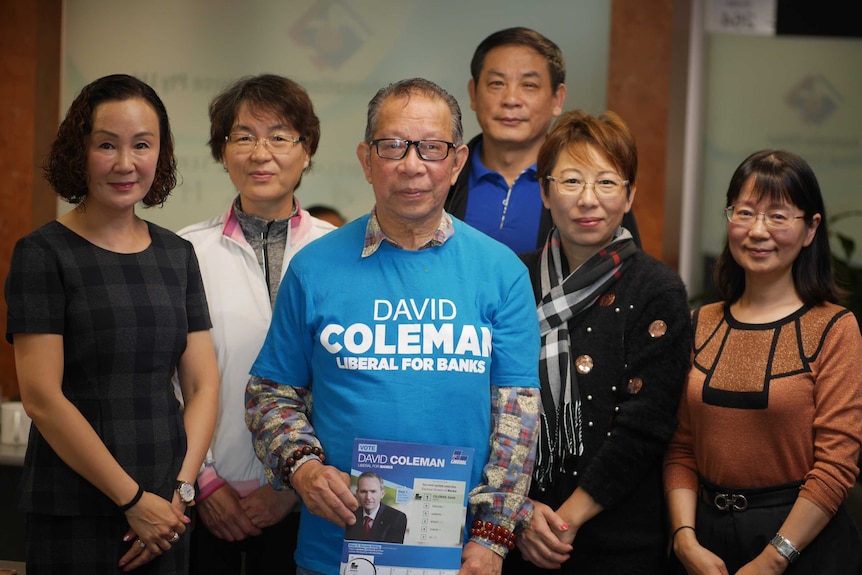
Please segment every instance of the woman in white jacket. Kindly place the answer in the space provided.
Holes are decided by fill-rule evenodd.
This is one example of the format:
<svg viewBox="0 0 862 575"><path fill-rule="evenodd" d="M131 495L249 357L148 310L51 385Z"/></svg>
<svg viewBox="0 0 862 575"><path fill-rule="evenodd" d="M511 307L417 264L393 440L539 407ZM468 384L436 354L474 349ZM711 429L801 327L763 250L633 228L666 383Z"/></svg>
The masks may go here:
<svg viewBox="0 0 862 575"><path fill-rule="evenodd" d="M293 573L292 558L298 524L297 497L292 491L276 491L266 483L260 461L256 458L244 419L244 393L250 368L266 335L280 282L292 256L305 245L335 228L330 224L315 218L301 208L294 194L318 146L321 128L306 90L293 81L275 74L241 78L213 99L208 109L212 128L209 143L212 156L223 165L238 193L225 214L188 227L178 233L193 243L199 260L213 324L212 332L221 376L221 392L216 432L198 480L197 519L192 535L191 573L239 575L244 554L247 574L254 575L270 572Z"/></svg>

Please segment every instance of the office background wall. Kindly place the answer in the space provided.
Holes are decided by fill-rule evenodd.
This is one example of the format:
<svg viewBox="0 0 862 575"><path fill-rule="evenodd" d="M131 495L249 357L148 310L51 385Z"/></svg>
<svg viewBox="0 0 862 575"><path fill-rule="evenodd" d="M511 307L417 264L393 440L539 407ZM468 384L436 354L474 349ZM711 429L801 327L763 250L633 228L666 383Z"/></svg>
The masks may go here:
<svg viewBox="0 0 862 575"><path fill-rule="evenodd" d="M290 77L307 88L321 120L321 140L312 171L304 178L297 196L304 207L318 202L335 206L352 218L367 212L374 200L370 187L365 181L354 152L364 134L366 105L377 90L391 82L414 76L429 78L452 92L462 107L466 139L479 132L468 98L469 63L478 41L498 29L518 25L534 28L555 41L563 50L569 74L566 108L579 107L595 113L604 110L607 90L610 0L542 0L539 4L488 0L399 0L288 0L221 1L203 0L156 0L118 5L117 0L74 0L65 3L62 109L66 109L82 86L107 73L128 72L150 83L165 101L172 123L182 182L162 209L141 210L141 216L174 230L222 212L236 193L221 166L213 161L205 144L209 135L207 103L232 80L247 74L276 73Z"/></svg>
<svg viewBox="0 0 862 575"><path fill-rule="evenodd" d="M728 183L733 171L750 152L764 148L783 148L799 154L812 165L822 189L828 214L862 208L859 191L862 180L862 39L794 36L770 37L711 34L708 40L705 135L703 144L704 168L702 196L700 249L704 255L718 255L723 244L726 225L722 212ZM843 220L835 227L852 236L862 247L862 218ZM862 263L858 249L855 258Z"/></svg>
<svg viewBox="0 0 862 575"><path fill-rule="evenodd" d="M801 0L708 0L693 3L702 10L692 18L692 53L699 52L689 66L703 77L689 82L698 88L687 104L698 111L688 118L688 127L699 125L684 152L691 158L685 168L691 177L685 178L680 271L691 293L699 302L711 299L711 264L723 248L726 226L723 211L727 186L734 169L748 154L761 148L786 149L799 154L810 163L820 182L830 222L833 251L840 259L846 259L844 247L851 247L849 289L856 294L845 302L858 312L862 274L862 205L857 192L862 176L862 55L862 22L840 17L844 5L838 0L824 0L815 4ZM731 18L729 27L719 22L717 6L732 6L738 15L757 5L771 4L774 16L769 31L759 30Z"/></svg>
<svg viewBox="0 0 862 575"><path fill-rule="evenodd" d="M675 71L680 59L684 62L690 0L611 0L609 22L590 15L590 7L560 14L546 13L550 1L533 4L535 15L513 23L509 3L484 3L491 7L480 24L466 30L457 23L470 8L459 6L444 13L447 20L434 20L448 44L460 40L448 33L450 23L469 39L466 61L480 39L490 32L511 24L526 24L551 34L544 26L547 21L564 23L562 37L567 38L585 22L586 28L609 29L608 45L577 49L568 66L569 106L577 106L581 87L588 93L607 93L607 108L619 111L628 121L638 141L641 160L639 174L640 185L635 207L646 251L675 265L676 241L664 241L679 224L679 217L667 217L665 205L671 214L677 209L679 192L667 158L679 145L668 125L679 123L684 104L679 104L679 86L685 86L685 68ZM0 66L4 79L0 84L0 135L0 274L5 278L15 240L57 216L59 202L40 174L42 162L56 131L58 120L72 96L61 95L60 79L66 60L60 53L64 27L63 9L83 0L33 0L29 2L0 1ZM116 64L128 68L166 43L179 41L161 31L171 27L165 12L148 28L139 31L134 17L122 19L118 34L101 25L86 40L103 53L118 52L126 44L135 48ZM18 396L12 345L0 344L0 388L5 399ZM275 40L267 39L240 53L222 55L222 59L261 62L260 50L274 50ZM578 62L582 57L589 61L607 58L607 70L599 70L597 78L590 78ZM184 37L200 33L195 27L207 27L208 13L205 9L188 20ZM464 66L453 92L460 98L466 97L467 63L452 63L442 59L440 65ZM224 194L223 199L213 201L219 211L233 193L224 174L218 190L204 190L201 194ZM357 169L351 191L366 189L362 212L370 207L371 195ZM354 119L361 134L368 94L363 100ZM256 19L268 18L248 7L252 1L242 3L244 12L236 12L238 19L254 13ZM92 12L82 16L88 23L104 21L105 13ZM315 200L303 197L317 173L310 175L299 194L305 204ZM125 10L135 4L121 2L109 7L111 13ZM205 8L226 4L239 5L238 0L222 0L208 3ZM6 303L0 298L0 321L5 329ZM170 199L163 211L175 209L179 195ZM473 122L469 106L463 101L466 122ZM348 162L359 137L351 135ZM601 104L580 104L591 111L600 111ZM148 219L161 210L142 211ZM422 29L431 24L420 20L416 25ZM467 124L468 136L477 129ZM416 32L410 31L406 38L413 38ZM205 117L205 110L195 111Z"/></svg>

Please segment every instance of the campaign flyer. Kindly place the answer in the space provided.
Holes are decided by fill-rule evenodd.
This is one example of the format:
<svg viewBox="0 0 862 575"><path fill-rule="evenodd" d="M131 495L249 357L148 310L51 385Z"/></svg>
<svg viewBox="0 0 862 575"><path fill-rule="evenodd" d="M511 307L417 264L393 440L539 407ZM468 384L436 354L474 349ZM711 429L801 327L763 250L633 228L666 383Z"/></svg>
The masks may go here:
<svg viewBox="0 0 862 575"><path fill-rule="evenodd" d="M474 452L472 448L362 439L355 439L351 469L351 487L359 504L356 523L346 529L341 564L341 575L456 575L459 569L464 538L467 505Z"/></svg>

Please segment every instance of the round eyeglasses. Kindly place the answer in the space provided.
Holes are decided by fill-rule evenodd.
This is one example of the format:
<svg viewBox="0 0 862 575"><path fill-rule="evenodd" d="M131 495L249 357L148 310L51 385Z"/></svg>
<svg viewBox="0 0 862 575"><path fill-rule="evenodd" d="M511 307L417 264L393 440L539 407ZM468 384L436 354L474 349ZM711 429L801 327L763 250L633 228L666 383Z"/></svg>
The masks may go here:
<svg viewBox="0 0 862 575"><path fill-rule="evenodd" d="M558 192L563 195L579 196L586 188L591 186L598 197L607 199L617 197L628 185L630 180L625 180L619 181L605 178L594 182L587 182L581 179L568 177L568 178L555 177L550 175L545 177L548 181L556 182Z"/></svg>
<svg viewBox="0 0 862 575"><path fill-rule="evenodd" d="M248 153L256 149L259 143L263 142L266 148L273 154L285 154L291 151L296 144L305 140L306 138L302 136L295 137L279 134L274 134L266 138L259 138L251 134L242 132L234 132L225 137L225 141L233 147L238 153Z"/></svg>
<svg viewBox="0 0 862 575"><path fill-rule="evenodd" d="M376 148L378 156L383 159L400 160L406 156L409 150L410 146L415 146L419 156L422 160L431 161L441 161L447 157L450 149L455 148L454 144L450 142L439 140L419 140L415 141L392 138L385 138L373 140L369 143Z"/></svg>
<svg viewBox="0 0 862 575"><path fill-rule="evenodd" d="M753 226L758 217L762 217L765 226L771 229L785 229L790 228L795 219L804 219L806 216L796 216L790 210L777 209L769 210L765 212L758 212L749 208L742 207L728 206L724 211L728 222L738 225L748 227Z"/></svg>

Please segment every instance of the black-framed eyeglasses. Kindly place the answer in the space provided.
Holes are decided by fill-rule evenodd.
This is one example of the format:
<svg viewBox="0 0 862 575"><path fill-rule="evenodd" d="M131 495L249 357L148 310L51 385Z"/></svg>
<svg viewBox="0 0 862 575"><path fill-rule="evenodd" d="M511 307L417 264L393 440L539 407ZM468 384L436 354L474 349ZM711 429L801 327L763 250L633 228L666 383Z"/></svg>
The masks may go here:
<svg viewBox="0 0 862 575"><path fill-rule="evenodd" d="M441 161L447 157L450 149L455 148L454 144L450 142L439 140L419 140L415 141L392 138L383 138L370 141L370 144L376 148L378 156L383 159L400 160L406 156L411 145L415 147L420 158L427 161Z"/></svg>
<svg viewBox="0 0 862 575"><path fill-rule="evenodd" d="M266 148L271 152L277 154L289 153L296 144L305 140L306 138L302 136L295 137L282 134L273 134L266 138L259 138L251 134L243 132L234 132L225 137L225 141L234 147L237 152L244 153L248 153L256 149L259 143L263 142Z"/></svg>
<svg viewBox="0 0 862 575"><path fill-rule="evenodd" d="M545 177L548 181L555 182L559 193L565 195L570 195L574 196L579 195L588 187L593 187L594 192L598 197L605 198L612 198L617 196L629 185L629 180L624 180L620 181L607 178L600 179L594 182L587 182L579 178L567 177L555 177L549 175Z"/></svg>
<svg viewBox="0 0 862 575"><path fill-rule="evenodd" d="M754 225L758 217L762 217L765 225L769 228L774 229L789 229L795 219L804 219L806 216L796 216L792 211L781 209L775 209L764 212L758 212L752 209L745 207L740 207L730 206L724 209L725 215L729 222L737 225L749 227Z"/></svg>

